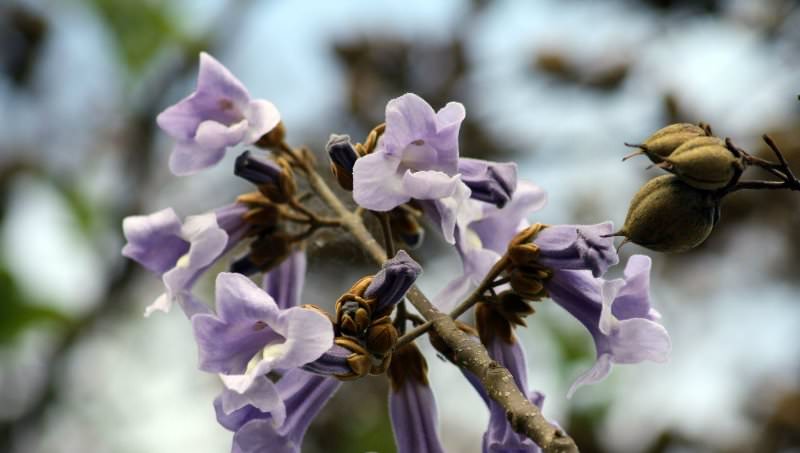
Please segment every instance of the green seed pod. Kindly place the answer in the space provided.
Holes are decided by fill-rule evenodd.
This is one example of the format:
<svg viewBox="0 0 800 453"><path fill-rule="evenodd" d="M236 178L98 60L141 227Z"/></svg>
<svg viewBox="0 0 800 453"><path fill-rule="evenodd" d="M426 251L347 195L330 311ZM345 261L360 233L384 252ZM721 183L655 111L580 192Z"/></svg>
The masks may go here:
<svg viewBox="0 0 800 453"><path fill-rule="evenodd" d="M697 137L686 142L673 152L665 161L668 165L667 168L679 177L686 183L695 188L705 190L713 190L720 189L728 185L743 169L742 159L734 155L725 145L724 141L716 137Z"/></svg>
<svg viewBox="0 0 800 453"><path fill-rule="evenodd" d="M677 123L665 127L659 130L652 135L641 145L637 145L641 151L625 157L624 160L639 154L645 154L654 163L659 163L672 154L675 150L688 141L695 138L706 136L706 130L696 125L689 123Z"/></svg>
<svg viewBox="0 0 800 453"><path fill-rule="evenodd" d="M663 175L651 180L640 189L631 202L624 225L616 235L626 237L628 241L635 243L655 251L666 252L684 252L701 244L710 234L718 218L718 201L711 192L696 189L686 184L675 175Z"/></svg>

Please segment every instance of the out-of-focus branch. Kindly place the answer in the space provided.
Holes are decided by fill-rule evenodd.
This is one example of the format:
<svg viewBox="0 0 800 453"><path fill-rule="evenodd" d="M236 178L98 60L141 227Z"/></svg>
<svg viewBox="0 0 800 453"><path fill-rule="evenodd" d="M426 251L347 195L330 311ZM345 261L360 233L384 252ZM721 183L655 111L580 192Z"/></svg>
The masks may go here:
<svg viewBox="0 0 800 453"><path fill-rule="evenodd" d="M431 325L436 334L454 351L454 362L478 376L488 395L503 407L514 430L530 438L546 452L577 452L578 448L574 442L564 431L548 422L537 407L519 390L510 372L492 359L481 343L475 340L459 329L454 320L446 314L438 311L415 284L405 296ZM306 163L303 167L310 185L320 197L342 220L344 228L348 230L376 263L383 264L387 258L386 252L366 228L360 216L348 210L315 169Z"/></svg>

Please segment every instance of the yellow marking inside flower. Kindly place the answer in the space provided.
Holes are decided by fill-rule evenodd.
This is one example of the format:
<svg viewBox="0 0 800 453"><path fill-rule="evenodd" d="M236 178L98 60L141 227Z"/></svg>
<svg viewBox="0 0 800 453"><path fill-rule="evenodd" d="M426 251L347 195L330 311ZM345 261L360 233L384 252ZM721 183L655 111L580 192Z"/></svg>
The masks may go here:
<svg viewBox="0 0 800 453"><path fill-rule="evenodd" d="M181 268L185 268L189 267L190 263L189 253L186 253L178 259L177 264L176 262L176 267Z"/></svg>
<svg viewBox="0 0 800 453"><path fill-rule="evenodd" d="M281 357L285 355L286 349L286 343L280 342L282 343L275 343L267 345L261 352L263 359L276 359Z"/></svg>

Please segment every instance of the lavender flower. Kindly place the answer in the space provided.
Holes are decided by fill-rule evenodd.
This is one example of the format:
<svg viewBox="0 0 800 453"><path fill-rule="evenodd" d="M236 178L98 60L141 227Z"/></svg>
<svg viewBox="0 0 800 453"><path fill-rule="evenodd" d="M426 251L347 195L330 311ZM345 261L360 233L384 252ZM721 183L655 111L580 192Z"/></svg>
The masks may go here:
<svg viewBox="0 0 800 453"><path fill-rule="evenodd" d="M463 273L448 284L434 299L440 309L449 310L479 284L492 267L505 252L509 241L522 229L529 225L526 219L529 214L542 208L546 202L546 195L544 191L532 183L521 181L510 202L500 209L495 206L471 199L464 210L466 219L456 230L456 248L462 260Z"/></svg>
<svg viewBox="0 0 800 453"><path fill-rule="evenodd" d="M458 171L461 175L463 182L471 189L471 198L495 205L499 208L503 208L510 199L516 190L517 182L517 165L513 163L500 163L476 159L462 158L458 160Z"/></svg>
<svg viewBox="0 0 800 453"><path fill-rule="evenodd" d="M437 200L443 202L436 208L441 211L442 229L445 239L452 243L455 214L471 192L458 176L458 133L465 114L463 104L452 102L437 112L419 96L409 93L388 102L386 109L386 128L374 152L357 160L353 168L353 198L361 207L377 211L387 211L411 200Z"/></svg>
<svg viewBox="0 0 800 453"><path fill-rule="evenodd" d="M590 269L595 277L599 277L604 274L609 267L617 264L619 260L611 237L603 237L613 233L613 225L610 221L593 225L556 225L544 229L537 234L533 241L539 248L539 263L551 268L567 270Z"/></svg>
<svg viewBox="0 0 800 453"><path fill-rule="evenodd" d="M319 376L297 369L291 369L275 384L278 396L285 404L286 417L282 424L278 425L271 412L264 412L250 404L230 413L224 412L222 397L215 399L214 405L219 423L226 428L235 432L232 452L237 453L260 453L266 451L277 453L299 453L305 433L313 420L326 403L340 387L341 383L336 379Z"/></svg>
<svg viewBox="0 0 800 453"><path fill-rule="evenodd" d="M424 358L417 347L412 344L408 344L395 351L389 371L391 385L389 399L389 406L397 453L440 453L444 451L437 433L438 416L435 399L427 380L427 365Z"/></svg>
<svg viewBox="0 0 800 453"><path fill-rule="evenodd" d="M203 52L200 56L199 74L196 91L158 115L157 122L160 127L177 141L169 162L171 171L177 175L186 175L194 173L214 165L222 159L226 148L242 143L250 145L275 127L280 121L280 115L275 106L266 100L252 100L247 90L231 72L211 56Z"/></svg>
<svg viewBox="0 0 800 453"><path fill-rule="evenodd" d="M199 310L202 311L203 304L196 302L190 295L191 287L199 276L212 264L243 237L246 225L242 217L247 208L243 205L233 204L205 214L188 217L183 225L171 207L146 216L130 216L123 220L123 232L128 241L121 251L123 255L136 261L149 270L162 277L166 290L154 303L146 308L145 317L157 310L166 312L170 310L173 301L178 301L184 309L185 313L190 317Z"/></svg>
<svg viewBox="0 0 800 453"><path fill-rule="evenodd" d="M364 296L367 298L375 298L379 301L374 312L381 313L388 311L402 299L408 290L414 283L422 271L421 266L415 261L403 250L399 250L394 257L386 261L383 265L381 270L374 277L370 285L366 288Z"/></svg>
<svg viewBox="0 0 800 453"><path fill-rule="evenodd" d="M282 371L300 367L319 358L333 346L333 328L329 319L318 311L299 307L281 309L269 295L259 288L249 279L239 274L221 273L217 276L216 301L217 314L197 314L192 320L196 340L198 344L200 369L210 372L218 373L228 390L222 394L223 408L227 414L249 404L265 412L273 412L273 418L280 424L283 404L274 385L265 375L272 371Z"/></svg>
<svg viewBox="0 0 800 453"><path fill-rule="evenodd" d="M644 361L664 362L668 360L671 347L670 338L665 328L656 322L661 317L649 304L649 274L651 263L649 256L635 255L629 259L624 271L624 279L606 280L593 278L591 272L584 270L577 271L554 269L554 275L545 285L550 297L582 323L593 337L598 357L593 367L579 377L568 392L569 397L581 386L601 381L609 374L612 363L626 364Z"/></svg>
<svg viewBox="0 0 800 453"><path fill-rule="evenodd" d="M298 250L291 253L289 257L285 260L276 268L264 275L263 280L263 287L266 292L273 297L280 309L287 309L296 306L300 304L302 288L304 283L307 263L306 254L303 250Z"/></svg>

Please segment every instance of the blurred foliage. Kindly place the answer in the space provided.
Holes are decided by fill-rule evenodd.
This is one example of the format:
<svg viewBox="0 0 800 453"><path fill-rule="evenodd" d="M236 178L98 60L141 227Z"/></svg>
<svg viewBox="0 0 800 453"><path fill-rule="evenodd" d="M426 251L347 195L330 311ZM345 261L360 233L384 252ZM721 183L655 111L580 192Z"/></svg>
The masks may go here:
<svg viewBox="0 0 800 453"><path fill-rule="evenodd" d="M172 21L168 2L113 0L87 0L92 7L96 10L110 30L126 66L134 72L142 70L151 59L166 43L182 42L182 37Z"/></svg>
<svg viewBox="0 0 800 453"><path fill-rule="evenodd" d="M66 316L54 309L41 305L32 304L28 295L22 292L7 269L0 264L0 302L0 345L8 343L30 326L40 322L54 321L63 324L70 320Z"/></svg>

